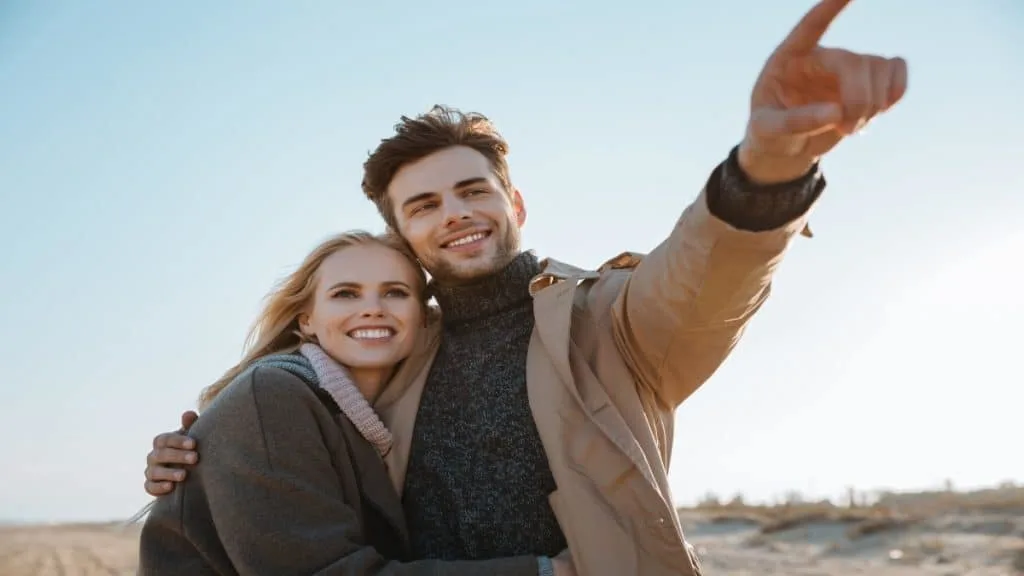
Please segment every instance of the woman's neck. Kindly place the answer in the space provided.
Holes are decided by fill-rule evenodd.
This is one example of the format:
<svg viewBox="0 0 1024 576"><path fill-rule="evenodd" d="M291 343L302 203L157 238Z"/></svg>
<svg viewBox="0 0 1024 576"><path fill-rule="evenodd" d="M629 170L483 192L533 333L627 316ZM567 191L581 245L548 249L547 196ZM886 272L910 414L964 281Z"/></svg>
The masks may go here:
<svg viewBox="0 0 1024 576"><path fill-rule="evenodd" d="M393 372L393 368L363 368L347 367L350 376L356 387L371 404L374 402Z"/></svg>

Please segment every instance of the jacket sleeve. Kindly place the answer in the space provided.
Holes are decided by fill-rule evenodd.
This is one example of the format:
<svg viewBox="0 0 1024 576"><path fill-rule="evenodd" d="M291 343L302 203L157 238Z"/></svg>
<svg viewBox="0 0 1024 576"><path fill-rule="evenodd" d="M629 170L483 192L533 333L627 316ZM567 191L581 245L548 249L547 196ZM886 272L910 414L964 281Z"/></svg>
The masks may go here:
<svg viewBox="0 0 1024 576"><path fill-rule="evenodd" d="M535 576L538 560L529 556L483 561L425 561L402 563L386 559L365 543L355 511L346 501L321 428L335 425L318 399L302 381L277 369L259 368L224 391L192 429L204 457L178 489L181 508L155 506L146 524L153 523L153 539L165 534L178 537L163 545L169 567L175 562L172 545L181 547L187 540L201 557L213 558L209 544L214 541L228 568L220 572L246 576L323 575L361 574L370 576L467 575ZM140 570L143 575L192 573L183 562L180 571ZM140 560L141 565L155 566L155 561ZM142 542L142 554L146 553L147 541Z"/></svg>
<svg viewBox="0 0 1024 576"><path fill-rule="evenodd" d="M792 237L806 229L806 213L825 187L817 167L807 176L795 182L759 188L746 181L738 167L735 149L727 161L717 167L699 197L686 209L668 237L638 263L618 295L612 309L612 327L616 342L642 392L646 392L664 409L678 406L708 379L731 352L747 324L769 295L772 277Z"/></svg>
<svg viewBox="0 0 1024 576"><path fill-rule="evenodd" d="M178 487L173 493L157 498L150 509L140 534L139 547L139 563L137 571L138 576L173 576L183 574L198 576L219 576L228 572L230 567L222 563L219 567L217 559L205 553L204 547L198 546L186 536L184 523L182 521L184 488Z"/></svg>

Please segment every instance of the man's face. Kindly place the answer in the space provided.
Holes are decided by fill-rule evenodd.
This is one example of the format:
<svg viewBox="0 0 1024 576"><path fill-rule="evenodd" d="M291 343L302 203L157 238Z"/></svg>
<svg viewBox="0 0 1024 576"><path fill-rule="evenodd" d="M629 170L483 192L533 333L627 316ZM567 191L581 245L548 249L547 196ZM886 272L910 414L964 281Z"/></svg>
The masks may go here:
<svg viewBox="0 0 1024 576"><path fill-rule="evenodd" d="M437 282L444 284L468 283L502 269L520 252L520 228L525 221L526 214L521 195L515 190L510 194L505 190L486 157L469 147L454 146L434 153L416 162L403 166L392 179L387 192L394 208L400 234L410 245L424 267Z"/></svg>

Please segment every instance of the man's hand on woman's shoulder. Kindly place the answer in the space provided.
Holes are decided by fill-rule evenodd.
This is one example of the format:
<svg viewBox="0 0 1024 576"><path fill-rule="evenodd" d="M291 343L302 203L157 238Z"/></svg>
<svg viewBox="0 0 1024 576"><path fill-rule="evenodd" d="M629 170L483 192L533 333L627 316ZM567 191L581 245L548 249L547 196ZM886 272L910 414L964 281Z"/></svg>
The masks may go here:
<svg viewBox="0 0 1024 576"><path fill-rule="evenodd" d="M174 490L174 483L183 481L187 475L187 471L184 467L194 465L198 460L195 440L185 434L199 417L195 411L185 411L181 417L181 428L175 431L158 434L153 440L153 448L147 456L144 487L146 492L154 497L168 494Z"/></svg>

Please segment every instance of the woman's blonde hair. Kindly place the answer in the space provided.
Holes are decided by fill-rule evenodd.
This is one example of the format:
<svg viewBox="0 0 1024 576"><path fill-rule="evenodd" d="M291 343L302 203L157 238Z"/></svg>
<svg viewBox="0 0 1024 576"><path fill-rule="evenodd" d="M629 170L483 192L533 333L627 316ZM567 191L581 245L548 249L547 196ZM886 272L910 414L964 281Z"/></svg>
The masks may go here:
<svg viewBox="0 0 1024 576"><path fill-rule="evenodd" d="M242 359L219 379L201 392L198 403L200 411L205 410L218 394L257 359L270 354L295 352L303 342L309 340L300 332L298 318L303 312L307 312L312 301L316 286L318 270L326 258L342 249L357 245L376 244L396 250L408 259L415 271L418 285L414 287L426 306L426 276L415 257L401 238L393 234L376 235L356 229L330 237L309 253L297 269L279 282L266 298L261 312L250 329L245 341Z"/></svg>

